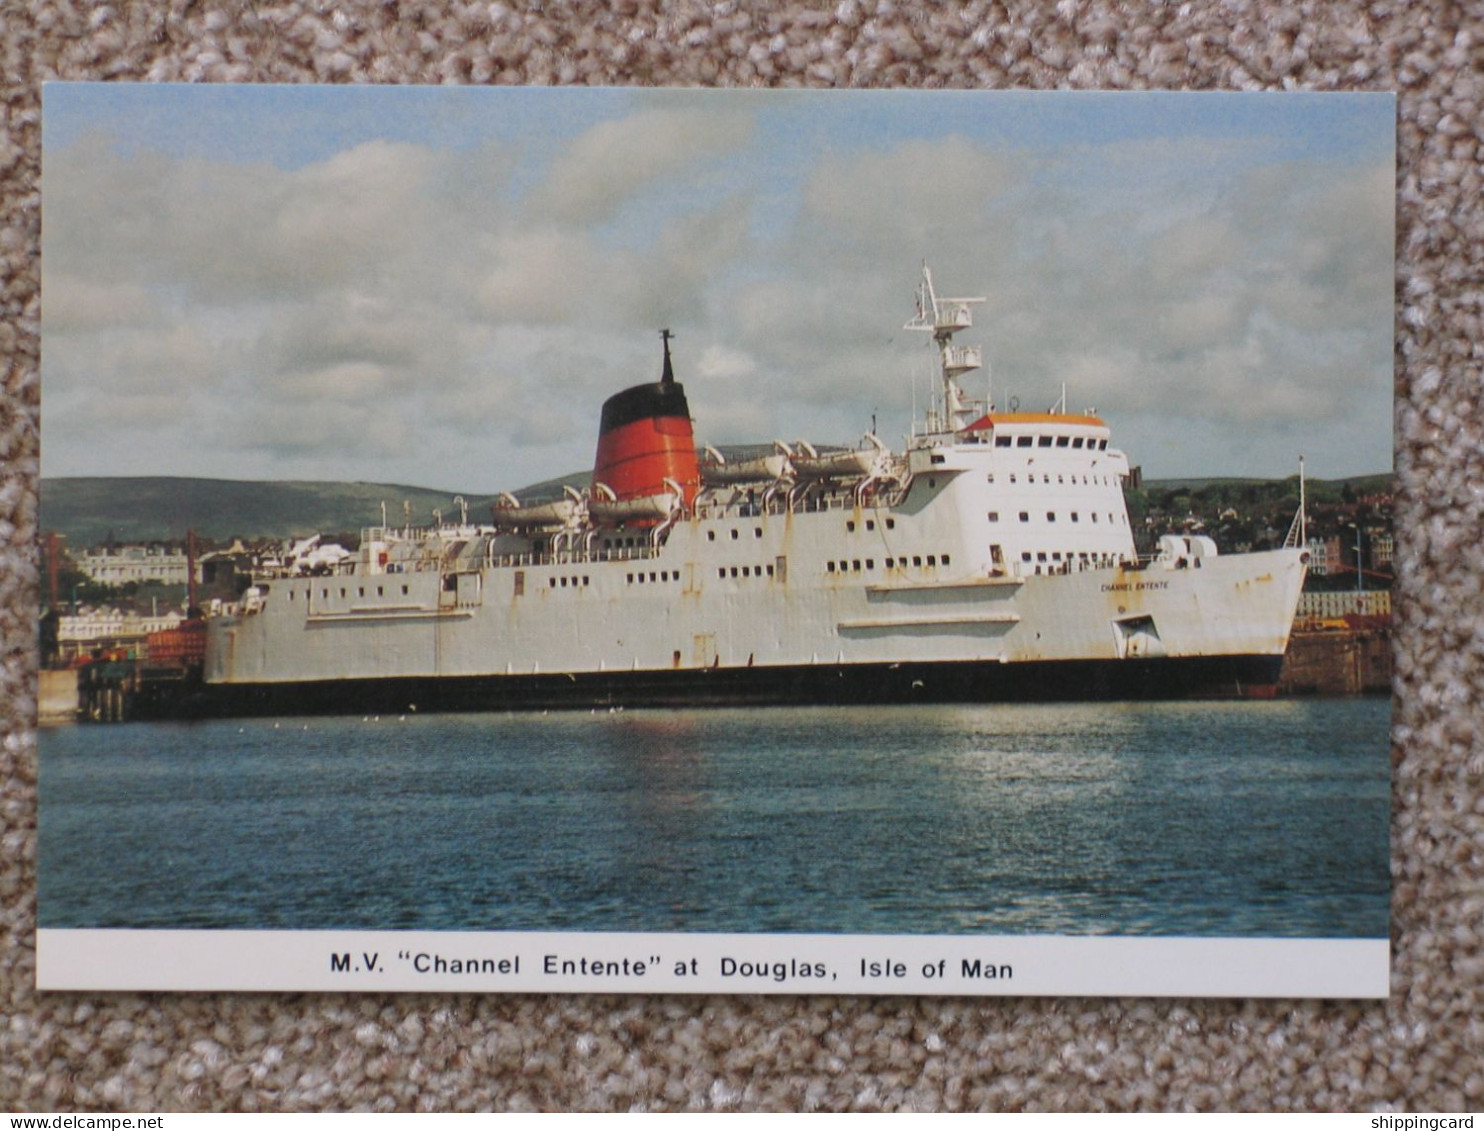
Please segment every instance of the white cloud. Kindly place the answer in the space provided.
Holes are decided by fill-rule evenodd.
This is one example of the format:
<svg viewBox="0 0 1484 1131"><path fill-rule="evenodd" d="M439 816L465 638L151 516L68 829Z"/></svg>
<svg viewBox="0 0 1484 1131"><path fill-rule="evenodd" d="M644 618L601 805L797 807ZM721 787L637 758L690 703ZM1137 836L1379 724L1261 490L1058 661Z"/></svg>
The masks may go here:
<svg viewBox="0 0 1484 1131"><path fill-rule="evenodd" d="M736 112L713 113L698 109L646 108L617 119L601 122L582 133L556 161L536 198L535 211L563 223L596 223L610 218L639 191L657 183L683 181L685 173L700 162L743 149L753 134L753 116Z"/></svg>
<svg viewBox="0 0 1484 1131"><path fill-rule="evenodd" d="M1142 413L1176 412L1194 438L1282 417L1325 427L1351 398L1384 404L1390 392L1390 170L1344 169L1306 158L1261 166L1244 150L1212 174L1209 142L1179 140L1016 150L975 137L831 133L831 149L772 150L753 96L747 113L652 105L593 125L544 166L544 144L487 143L461 151L371 141L295 169L121 150L97 136L48 154L43 265L45 450L49 474L155 470L243 476L329 474L476 489L513 487L586 465L604 398L659 373L659 328L676 331L676 364L704 438L724 442L798 437L850 441L878 414L882 435L899 435L933 354L924 336L903 331L923 257L943 292L987 297L965 342L984 345L996 388L1040 408L1061 392L1135 428L1125 445L1157 444L1147 463L1202 460L1177 436L1140 433Z"/></svg>

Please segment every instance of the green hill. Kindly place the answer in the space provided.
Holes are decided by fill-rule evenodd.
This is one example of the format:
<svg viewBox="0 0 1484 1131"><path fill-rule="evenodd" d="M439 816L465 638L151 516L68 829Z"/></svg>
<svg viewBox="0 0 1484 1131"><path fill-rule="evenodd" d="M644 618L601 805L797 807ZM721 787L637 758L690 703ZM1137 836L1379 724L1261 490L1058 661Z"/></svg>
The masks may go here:
<svg viewBox="0 0 1484 1131"><path fill-rule="evenodd" d="M404 501L410 503L414 522L429 523L435 507L451 518L457 511L453 493L399 485L302 481L262 482L157 477L43 479L40 486L40 529L62 533L74 548L97 544L110 537L122 543L182 539L190 528L206 539L223 540L235 537L302 537L318 532L354 531L381 523L381 503L386 503L389 522L402 522ZM466 496L472 519L487 516L489 496Z"/></svg>
<svg viewBox="0 0 1484 1131"><path fill-rule="evenodd" d="M74 549L99 544L111 537L120 543L181 540L190 528L206 539L301 537L316 533L352 532L380 523L384 502L389 523L401 524L406 502L416 524L430 523L435 508L447 519L457 516L456 492L390 484L301 481L243 481L164 477L108 478L44 478L40 484L41 529L63 534ZM1178 507L1200 511L1226 505L1259 512L1286 506L1297 497L1297 480L1219 479L1146 481L1141 491L1129 493L1135 509ZM1341 499L1347 488L1355 497L1392 490L1390 474L1331 481L1309 480L1310 506ZM584 471L527 486L516 493L524 503L539 502L559 496L564 485L584 486L590 474ZM492 496L463 492L472 522L487 520ZM722 449L733 459L742 449Z"/></svg>

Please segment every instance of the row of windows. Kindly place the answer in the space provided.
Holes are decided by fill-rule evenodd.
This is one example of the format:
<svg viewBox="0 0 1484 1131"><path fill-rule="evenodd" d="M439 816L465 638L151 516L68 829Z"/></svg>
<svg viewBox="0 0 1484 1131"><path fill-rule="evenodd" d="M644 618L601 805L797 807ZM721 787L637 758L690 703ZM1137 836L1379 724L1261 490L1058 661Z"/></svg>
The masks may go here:
<svg viewBox="0 0 1484 1131"><path fill-rule="evenodd" d="M574 588L585 587L589 585L589 577L585 575L573 576L549 577L548 582L550 588L565 588L570 587Z"/></svg>
<svg viewBox="0 0 1484 1131"><path fill-rule="evenodd" d="M646 574L642 572L626 574L626 581L630 584L663 583L678 582L680 578L680 570L662 570L660 571L651 571Z"/></svg>
<svg viewBox="0 0 1484 1131"><path fill-rule="evenodd" d="M766 566L735 566L718 568L718 577L722 579L730 578L771 577L775 576L775 566L770 564Z"/></svg>
<svg viewBox="0 0 1484 1131"><path fill-rule="evenodd" d="M1033 556L1030 552L1022 552L1021 557L1023 563L1031 563L1034 559L1034 573L1038 575L1045 573L1054 574L1100 568L1111 568L1119 562L1116 555L1104 553L1070 552L1054 552L1039 552Z"/></svg>
<svg viewBox="0 0 1484 1131"><path fill-rule="evenodd" d="M1033 446L1043 448L1064 448L1106 451L1108 440L1100 439L1047 434L1038 436L1022 435L1014 437L999 434L995 439L995 447L1006 448L1013 446L1020 448L1029 448Z"/></svg>
<svg viewBox="0 0 1484 1131"><path fill-rule="evenodd" d="M1021 553L1022 562L1036 561L1041 562L1075 562L1085 565L1114 565L1117 559L1116 555L1108 553L1073 552L1043 551L1032 554L1029 550Z"/></svg>
<svg viewBox="0 0 1484 1131"><path fill-rule="evenodd" d="M874 519L867 519L864 523L864 530L870 533L876 529L876 523ZM846 525L847 532L855 532L857 528L857 523L853 520L847 520ZM885 521L885 528L888 530L895 530L895 520L888 517Z"/></svg>
<svg viewBox="0 0 1484 1131"><path fill-rule="evenodd" d="M740 537L738 528L731 528L730 535L731 540L739 540ZM761 527L753 527L754 538L761 539L763 533ZM708 541L716 541L716 531L708 529L707 534Z"/></svg>
<svg viewBox="0 0 1484 1131"><path fill-rule="evenodd" d="M936 568L940 563L945 566L952 564L949 554L931 555L919 555L885 558L884 569L906 569L909 565L914 568L931 567ZM854 559L826 562L826 573L844 573L874 570L876 566L875 559Z"/></svg>
<svg viewBox="0 0 1484 1131"><path fill-rule="evenodd" d="M1097 475L1089 476L1085 474L1080 479L1081 485L1092 485L1109 486L1113 485L1113 477ZM1057 485L1077 485L1079 481L1075 474L1068 477L1058 473L1056 480ZM1032 485L1037 482L1035 473L1026 474L1026 483ZM1051 474L1043 473L1041 477L1041 482L1047 485L1051 484ZM1017 473L1011 472L1008 478L1010 485L1018 482ZM987 481L992 484L995 482L995 474L991 471L987 476Z"/></svg>
<svg viewBox="0 0 1484 1131"><path fill-rule="evenodd" d="M375 597L385 597L385 587L378 585L375 589ZM357 587L356 593L358 598L364 598L368 595L365 587ZM341 599L348 597L348 589L344 587L339 587L338 594ZM330 588L322 588L321 593L323 599L330 599L331 593ZM400 586L401 595L406 596L409 592L409 587L405 584ZM288 594L290 602L296 599L296 591L291 588ZM310 596L312 591L306 588L306 599Z"/></svg>
<svg viewBox="0 0 1484 1131"><path fill-rule="evenodd" d="M1000 513L996 511L989 511L987 517L989 522L997 524L1000 520ZM1047 523L1055 523L1057 519L1057 511L1047 511L1046 516ZM1019 521L1024 523L1030 521L1029 511L1021 511L1018 515ZM1081 521L1080 512L1069 512L1070 522L1077 523ZM1089 512L1089 516L1092 523L1100 522L1099 514L1095 512ZM1108 524L1115 524L1117 519L1113 512L1108 512Z"/></svg>

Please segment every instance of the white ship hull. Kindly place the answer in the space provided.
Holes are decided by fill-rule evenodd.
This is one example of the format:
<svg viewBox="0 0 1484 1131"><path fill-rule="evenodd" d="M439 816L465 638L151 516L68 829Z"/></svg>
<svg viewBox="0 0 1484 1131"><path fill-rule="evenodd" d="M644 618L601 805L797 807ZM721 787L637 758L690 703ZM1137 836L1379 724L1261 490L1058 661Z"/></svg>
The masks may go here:
<svg viewBox="0 0 1484 1131"><path fill-rule="evenodd" d="M809 671L864 678L863 686L909 698L1062 697L1067 694L1244 694L1275 682L1305 573L1300 551L1286 550L1132 569L1119 566L1024 577L1001 576L955 565L972 560L969 549L950 545L931 556L948 564L883 568L887 552L851 547L861 558L826 559L824 538L848 520L835 511L682 524L658 553L644 559L494 566L452 575L437 569L274 582L258 611L212 620L206 671L207 684L266 690L318 684L354 703L384 702L384 710L406 709L404 690L436 697L436 687L408 688L418 681L478 681L487 686L459 690L495 705L649 702L696 699L697 672L707 701L790 701L789 682L810 686ZM861 561L861 570L839 570L838 561ZM570 688L552 688L547 677L565 679Z"/></svg>
<svg viewBox="0 0 1484 1131"><path fill-rule="evenodd" d="M932 414L898 456L869 434L867 449L825 457L801 442L793 463L825 474L802 489L756 494L702 486L684 393L674 379L667 347L661 382L624 390L604 404L594 485L585 516L555 534L509 527L365 531L359 558L322 577L263 576L241 604L210 619L204 677L209 709L290 711L722 702L831 702L1272 693L1304 580L1306 556L1297 548L1223 557L1209 538L1167 536L1153 559L1138 558L1122 490L1130 465L1092 412L1000 413L967 400L954 381L977 361L950 343L978 299L937 299L926 270L914 330L930 330L943 358L943 409Z"/></svg>

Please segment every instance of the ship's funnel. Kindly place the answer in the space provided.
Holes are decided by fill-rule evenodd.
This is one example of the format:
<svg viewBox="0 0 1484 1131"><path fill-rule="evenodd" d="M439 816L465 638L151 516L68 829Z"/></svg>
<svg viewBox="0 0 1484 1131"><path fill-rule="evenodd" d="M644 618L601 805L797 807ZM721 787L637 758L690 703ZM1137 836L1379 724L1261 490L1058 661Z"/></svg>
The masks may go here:
<svg viewBox="0 0 1484 1131"><path fill-rule="evenodd" d="M664 344L664 363L660 382L631 387L609 398L602 407L600 432L593 476L593 485L604 484L619 501L663 494L672 490L666 479L681 487L686 505L691 505L699 489L700 475L688 405L682 385L674 380L669 348L670 331L661 331Z"/></svg>

